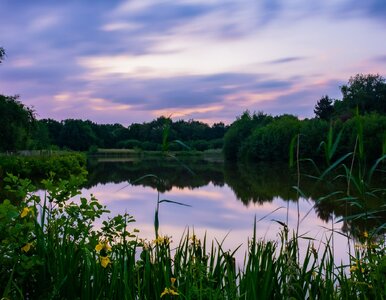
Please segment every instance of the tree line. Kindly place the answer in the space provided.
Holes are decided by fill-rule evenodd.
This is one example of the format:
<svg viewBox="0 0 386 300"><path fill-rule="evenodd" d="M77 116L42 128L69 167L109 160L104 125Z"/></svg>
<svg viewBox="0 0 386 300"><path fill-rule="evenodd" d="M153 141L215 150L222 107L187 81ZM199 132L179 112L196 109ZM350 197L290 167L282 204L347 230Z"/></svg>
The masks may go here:
<svg viewBox="0 0 386 300"><path fill-rule="evenodd" d="M84 121L82 120L68 119L60 122L50 119L45 119L37 121L37 129L39 133L33 140L39 144L33 146L39 148L45 148L48 146L54 146L64 149L70 149L80 151L86 151L93 147L104 148L119 148L149 150L162 150L163 138L167 130L168 134L169 150L183 150L183 145L172 142L178 140L189 148L196 150L218 149L222 149L222 140L227 128L223 123L217 123L211 126L201 122L192 120L186 121L182 120L174 121L168 118L162 116L150 122L141 123L134 123L126 127L120 124L97 124L88 120Z"/></svg>
<svg viewBox="0 0 386 300"><path fill-rule="evenodd" d="M89 120L69 119L58 121L51 119L37 120L33 111L21 103L17 97L0 95L0 151L15 151L29 149L35 150L40 149L65 149L79 151L87 151L94 148L119 148L149 150L162 150L163 136L166 129L168 133L169 150L182 150L191 149L196 150L221 149L223 144L223 137L228 127L220 122L210 126L202 122L191 120L186 121L180 120L174 122L167 117L160 117L150 122L134 123L127 127L120 124L98 124ZM176 139L183 143L173 143Z"/></svg>
<svg viewBox="0 0 386 300"><path fill-rule="evenodd" d="M288 161L294 137L298 136L300 143L299 152L300 156L319 160L325 157L322 142L327 140L328 133L341 141L336 150L336 155L353 151L358 133L360 133L368 159L374 159L386 152L386 83L384 78L377 74L357 74L340 87L343 99L332 99L327 94L318 100L314 108L315 118L300 120L295 116L286 114L278 116L270 116L262 112L254 113L246 111L228 126L221 122L211 126L202 122L191 120L186 121L182 120L174 121L166 117L160 117L150 122L132 124L127 127L120 124L97 124L89 120L69 119L60 122L52 119L37 120L34 111L22 103L17 96L0 95L0 151L15 151L23 149L68 149L85 152L91 148L118 148L152 150L162 150L166 140L169 150L185 150L185 145L194 150L222 149L226 159L232 161L248 160L257 161ZM0 63L5 59L5 50L0 46ZM184 143L174 143L170 141L181 141Z"/></svg>
<svg viewBox="0 0 386 300"><path fill-rule="evenodd" d="M0 152L24 150L53 149L66 149L80 151L86 151L92 148L123 148L147 150L162 150L162 143L168 142L168 150L181 150L185 147L196 150L221 149L223 144L223 137L228 127L221 122L210 125L194 120L180 120L173 122L170 118L160 117L150 122L134 123L127 127L120 124L97 124L89 120L69 119L58 121L51 119L37 120L33 109L28 107L21 102L19 96L8 96L0 94ZM0 46L0 65L6 57L4 48ZM167 141L163 140L167 131ZM178 140L184 143L171 143Z"/></svg>
<svg viewBox="0 0 386 300"><path fill-rule="evenodd" d="M34 111L20 102L18 96L8 96L0 95L0 151L13 151L29 149L66 149L78 151L86 151L93 147L102 148L120 148L150 150L162 150L163 136L166 129L168 133L169 150L184 150L184 148L198 150L221 149L223 144L223 137L227 129L225 123L216 123L211 126L202 122L191 120L180 120L173 122L170 118L160 117L150 122L134 123L127 127L120 124L98 124L89 120L69 119L58 121L51 119L36 120ZM176 139L184 143L173 143Z"/></svg>
<svg viewBox="0 0 386 300"><path fill-rule="evenodd" d="M224 144L223 151L226 159L234 161L246 160L251 161L288 161L294 152L294 138L299 137L299 154L301 158L311 158L318 161L325 159L327 151L333 149L326 149L327 145L334 141L338 141L334 153L336 157L343 154L353 152L358 136L363 147L363 155L369 160L374 160L386 153L386 84L383 76L370 74L366 75L360 74L350 78L347 84L341 86L342 99L331 99L328 95L324 96L316 103L314 111L315 118L300 120L295 116L286 114L274 117L261 112L255 113L245 112L233 122L224 137Z"/></svg>
<svg viewBox="0 0 386 300"><path fill-rule="evenodd" d="M357 135L361 132L368 159L374 159L386 152L386 82L380 75L357 75L349 80L348 84L341 87L343 99L332 101L328 96L324 96L315 104L315 118L301 120L292 115L271 116L261 112L255 113L245 112L229 126L221 122L211 126L195 120L182 120L174 121L166 117L160 117L150 122L132 124L126 127L120 124L97 124L89 120L69 119L62 121L50 119L36 120L34 110L21 103L18 96L8 96L0 95L0 151L14 151L23 149L69 149L79 151L86 151L93 147L104 148L118 148L152 150L162 150L166 131L170 150L185 150L183 144L195 150L222 149L226 160L237 161L243 160L254 161L288 161L290 154L290 146L295 136L299 136L300 143L299 156L321 160L325 155L321 142L326 140L329 132L341 141L336 151L336 155L353 151ZM178 140L184 143L171 143Z"/></svg>

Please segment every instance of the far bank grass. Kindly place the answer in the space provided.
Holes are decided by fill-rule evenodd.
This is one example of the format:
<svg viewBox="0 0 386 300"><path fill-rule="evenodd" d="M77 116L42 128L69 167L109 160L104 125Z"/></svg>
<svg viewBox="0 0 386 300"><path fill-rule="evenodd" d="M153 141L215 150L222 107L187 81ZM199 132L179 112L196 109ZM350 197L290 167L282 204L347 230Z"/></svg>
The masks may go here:
<svg viewBox="0 0 386 300"><path fill-rule="evenodd" d="M96 150L90 151L87 155L96 157L103 156L132 156L151 157L155 157L159 158L165 155L180 157L189 156L201 156L205 157L210 156L215 156L223 159L222 149L211 149L203 151L195 150L168 151L154 150L155 151L136 149L111 149L99 148Z"/></svg>

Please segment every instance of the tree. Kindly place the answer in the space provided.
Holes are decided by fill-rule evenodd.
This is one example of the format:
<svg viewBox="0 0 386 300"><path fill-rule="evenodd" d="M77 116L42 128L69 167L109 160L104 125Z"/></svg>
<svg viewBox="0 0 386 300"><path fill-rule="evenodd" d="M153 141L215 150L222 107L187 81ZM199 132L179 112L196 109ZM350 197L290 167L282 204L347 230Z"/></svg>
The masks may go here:
<svg viewBox="0 0 386 300"><path fill-rule="evenodd" d="M333 100L328 97L330 96L325 95L319 100L315 106L314 111L315 114L317 118L325 120L330 120L334 111Z"/></svg>
<svg viewBox="0 0 386 300"><path fill-rule="evenodd" d="M1 64L4 59L5 57L5 51L3 47L0 47L0 62Z"/></svg>
<svg viewBox="0 0 386 300"><path fill-rule="evenodd" d="M224 155L227 160L236 160L244 156L245 152L245 143L252 132L258 128L264 126L268 124L272 121L272 117L267 115L262 112L255 113L251 116L250 112L247 110L239 117L231 125L227 131L224 136L224 140L223 151Z"/></svg>
<svg viewBox="0 0 386 300"><path fill-rule="evenodd" d="M35 121L34 111L23 104L18 100L19 96L8 96L0 95L0 151L11 151L25 149L31 136L30 135L32 129Z"/></svg>
<svg viewBox="0 0 386 300"><path fill-rule="evenodd" d="M357 74L357 75L349 79L348 84L341 86L341 91L343 95L342 101L348 108L352 110L358 108L360 114L363 114L371 112L376 112L382 114L386 114L386 86L385 79L378 74L366 74L368 75L361 74Z"/></svg>
<svg viewBox="0 0 386 300"><path fill-rule="evenodd" d="M76 119L66 119L63 123L63 127L60 134L59 146L64 147L74 150L79 151L86 151L92 146L97 144L97 138L95 134L92 129L92 122L88 120L85 121Z"/></svg>

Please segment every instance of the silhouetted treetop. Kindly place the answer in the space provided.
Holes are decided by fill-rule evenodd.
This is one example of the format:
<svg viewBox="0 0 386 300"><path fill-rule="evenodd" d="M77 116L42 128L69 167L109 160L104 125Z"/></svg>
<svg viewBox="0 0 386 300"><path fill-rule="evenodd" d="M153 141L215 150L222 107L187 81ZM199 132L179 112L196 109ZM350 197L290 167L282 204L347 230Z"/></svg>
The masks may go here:
<svg viewBox="0 0 386 300"><path fill-rule="evenodd" d="M1 64L4 59L5 57L5 51L3 47L0 47L0 62Z"/></svg>
<svg viewBox="0 0 386 300"><path fill-rule="evenodd" d="M316 117L320 119L326 120L330 120L333 114L334 111L333 100L326 95L319 100L315 106L314 111Z"/></svg>

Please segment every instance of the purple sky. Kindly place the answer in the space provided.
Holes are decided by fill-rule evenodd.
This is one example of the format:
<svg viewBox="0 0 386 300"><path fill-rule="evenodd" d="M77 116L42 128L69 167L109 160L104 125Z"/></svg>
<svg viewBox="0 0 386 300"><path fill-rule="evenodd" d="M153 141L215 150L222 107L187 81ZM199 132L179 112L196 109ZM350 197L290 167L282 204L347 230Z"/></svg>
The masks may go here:
<svg viewBox="0 0 386 300"><path fill-rule="evenodd" d="M89 119L98 123L128 123L149 121L161 115L171 116L175 119L195 119L210 123L221 121L230 123L245 110L260 111L273 115L291 113L301 117L313 117L313 109L316 101L326 94L334 98L341 98L339 87L357 73L373 73L386 74L386 0L337 0L333 1L285 0L136 0L42 1L0 0L0 45L6 49L7 56L0 68L0 93L9 95L20 94L22 102L36 110L39 118L53 118L59 120L70 118Z"/></svg>

